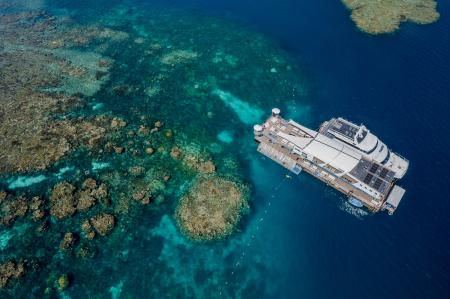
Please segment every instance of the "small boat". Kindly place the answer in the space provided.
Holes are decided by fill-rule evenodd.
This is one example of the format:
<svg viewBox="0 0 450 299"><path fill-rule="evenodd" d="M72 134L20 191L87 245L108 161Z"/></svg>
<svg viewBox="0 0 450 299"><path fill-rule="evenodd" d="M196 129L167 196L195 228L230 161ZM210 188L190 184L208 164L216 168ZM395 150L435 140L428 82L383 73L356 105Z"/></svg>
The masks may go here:
<svg viewBox="0 0 450 299"><path fill-rule="evenodd" d="M362 202L359 200L353 197L350 197L349 199L349 203L358 208L362 208L363 206Z"/></svg>

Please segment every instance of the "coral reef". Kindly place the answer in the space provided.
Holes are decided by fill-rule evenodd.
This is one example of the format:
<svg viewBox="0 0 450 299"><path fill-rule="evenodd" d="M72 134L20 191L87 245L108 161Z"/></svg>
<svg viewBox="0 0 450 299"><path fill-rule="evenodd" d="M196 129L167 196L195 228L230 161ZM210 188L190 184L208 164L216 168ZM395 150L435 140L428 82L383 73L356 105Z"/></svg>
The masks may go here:
<svg viewBox="0 0 450 299"><path fill-rule="evenodd" d="M195 59L198 57L198 53L188 50L175 50L171 52L164 55L161 59L161 63L169 65L174 65L182 63L185 63Z"/></svg>
<svg viewBox="0 0 450 299"><path fill-rule="evenodd" d="M88 219L87 219L85 220L84 220L81 226L81 228L85 236L90 240L92 240L95 236L96 235L95 231L94 231L92 226Z"/></svg>
<svg viewBox="0 0 450 299"><path fill-rule="evenodd" d="M105 206L109 205L108 194L108 190L106 184L102 183L98 185L94 179L88 178L83 183L80 189L77 192L75 186L67 182L61 182L55 185L50 196L50 214L59 219L66 218L73 215L76 211L85 212L87 211L99 201Z"/></svg>
<svg viewBox="0 0 450 299"><path fill-rule="evenodd" d="M57 281L57 286L58 290L62 291L68 288L70 284L69 276L66 274L64 274L60 276Z"/></svg>
<svg viewBox="0 0 450 299"><path fill-rule="evenodd" d="M63 239L60 244L60 246L59 246L61 250L67 250L72 248L76 241L76 238L74 234L70 232L66 233L65 232Z"/></svg>
<svg viewBox="0 0 450 299"><path fill-rule="evenodd" d="M98 124L98 120L90 121L82 119L55 118L82 106L82 95L92 96L107 79L107 74L111 65L111 60L97 53L75 51L66 48L73 46L74 38L86 38L88 43L95 39L122 40L128 35L106 28L66 28L66 30L57 29L58 19L43 11L32 11L3 15L0 19L2 34L0 57L2 64L0 70L0 99L2 103L0 110L0 151L0 173L21 172L45 169L79 146L84 145L92 148L97 145L107 130Z"/></svg>
<svg viewBox="0 0 450 299"><path fill-rule="evenodd" d="M0 288L1 288L5 287L10 280L19 278L25 274L25 270L24 265L22 262L17 263L17 262L11 260L0 264Z"/></svg>
<svg viewBox="0 0 450 299"><path fill-rule="evenodd" d="M108 190L106 184L102 183L98 185L96 181L91 178L87 178L83 183L80 190L77 193L77 210L81 212L85 212L89 210L93 206L96 204L97 200L105 206L109 206L108 194Z"/></svg>
<svg viewBox="0 0 450 299"><path fill-rule="evenodd" d="M61 219L69 217L73 215L76 211L76 198L74 192L76 188L68 182L61 182L54 186L50 198L50 214L56 218Z"/></svg>
<svg viewBox="0 0 450 299"><path fill-rule="evenodd" d="M28 212L28 207L26 198L20 196L18 197L14 197L11 195L7 195L4 191L0 193L0 225L11 225L18 217L22 217Z"/></svg>
<svg viewBox="0 0 450 299"><path fill-rule="evenodd" d="M30 210L32 214L32 219L36 221L41 220L45 215L45 213L43 207L44 203L42 199L40 197L36 196L34 197L33 197L29 206Z"/></svg>
<svg viewBox="0 0 450 299"><path fill-rule="evenodd" d="M195 240L209 240L222 238L230 234L233 230L241 217L248 209L247 196L243 186L234 182L218 176L199 178L190 189L186 195L181 198L175 214L178 223L181 229L186 235Z"/></svg>
<svg viewBox="0 0 450 299"><path fill-rule="evenodd" d="M110 124L111 128L117 129L115 128L122 128L126 126L127 124L124 120L120 118L114 117L111 121L111 126Z"/></svg>
<svg viewBox="0 0 450 299"><path fill-rule="evenodd" d="M113 229L115 225L115 217L110 214L104 213L99 215L95 216L90 219L90 223L91 223L93 228L101 235L104 236L110 233Z"/></svg>
<svg viewBox="0 0 450 299"><path fill-rule="evenodd" d="M19 283L8 283L8 290L17 297L41 297L90 297L109 288L110 278L115 279L122 262L131 262L131 256L140 258L147 240L145 255L147 285L158 285L147 296L154 297L195 297L186 282L173 283L172 263L155 258L168 246L152 233L160 218L173 214L174 205L178 204L177 213L181 230L195 240L209 240L230 234L247 208L247 188L237 179L242 176L237 150L224 142L216 143L219 132L228 129L238 139L251 119L257 119L269 100L276 104L299 99L298 78L285 55L258 34L207 16L162 9L138 9L110 3L113 8L99 12L59 10L53 15L43 10L0 13L0 102L0 184L8 193L0 192L0 222L10 227L0 227L9 231L2 245L5 260L21 259L29 274ZM167 237L175 242L188 243L175 228ZM136 298L129 288L129 283L125 278L123 294ZM204 285L204 292L218 286L209 283ZM99 252L95 261L85 261ZM142 289L141 280L137 279L136 286Z"/></svg>
<svg viewBox="0 0 450 299"><path fill-rule="evenodd" d="M75 253L78 258L84 259L88 258L92 258L94 257L96 252L90 248L90 247L86 245L81 245L83 246L79 246Z"/></svg>
<svg viewBox="0 0 450 299"><path fill-rule="evenodd" d="M401 22L409 21L420 24L429 24L438 20L439 14L436 9L437 3L433 0L381 0L377 1L367 0L342 0L345 5L352 11L351 17L359 29L370 34L379 34L392 32L398 29Z"/></svg>
<svg viewBox="0 0 450 299"><path fill-rule="evenodd" d="M204 174L210 174L215 172L216 168L215 164L210 160L205 160L205 158L194 154L186 154L183 159L183 164L192 169Z"/></svg>

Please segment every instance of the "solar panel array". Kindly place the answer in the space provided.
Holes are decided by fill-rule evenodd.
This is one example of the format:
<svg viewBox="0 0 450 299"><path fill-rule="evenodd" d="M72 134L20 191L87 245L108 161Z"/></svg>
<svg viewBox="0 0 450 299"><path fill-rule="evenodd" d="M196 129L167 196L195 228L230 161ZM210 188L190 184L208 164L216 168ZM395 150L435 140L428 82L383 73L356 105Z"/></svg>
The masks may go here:
<svg viewBox="0 0 450 299"><path fill-rule="evenodd" d="M394 172L393 172L374 161L370 161L365 159L361 159L357 166L349 173L357 178L365 184L369 186L374 189L380 193L385 193L390 184L394 179Z"/></svg>
<svg viewBox="0 0 450 299"><path fill-rule="evenodd" d="M365 180L363 180L365 184L370 184L371 181L373 177L374 176L370 173L368 173L364 179Z"/></svg>
<svg viewBox="0 0 450 299"><path fill-rule="evenodd" d="M351 139L353 139L356 134L358 130L358 128L348 124L340 121L341 120L336 120L334 124L333 125L332 130L345 136Z"/></svg>
<svg viewBox="0 0 450 299"><path fill-rule="evenodd" d="M377 178L375 181L375 183L373 185L374 188L378 190L379 190L379 189L383 182L380 178Z"/></svg>
<svg viewBox="0 0 450 299"><path fill-rule="evenodd" d="M389 169L383 168L379 175L380 177L384 179L388 173L390 171L388 170Z"/></svg>
<svg viewBox="0 0 450 299"><path fill-rule="evenodd" d="M374 163L371 167L369 171L372 173L375 173L379 167L379 165Z"/></svg>

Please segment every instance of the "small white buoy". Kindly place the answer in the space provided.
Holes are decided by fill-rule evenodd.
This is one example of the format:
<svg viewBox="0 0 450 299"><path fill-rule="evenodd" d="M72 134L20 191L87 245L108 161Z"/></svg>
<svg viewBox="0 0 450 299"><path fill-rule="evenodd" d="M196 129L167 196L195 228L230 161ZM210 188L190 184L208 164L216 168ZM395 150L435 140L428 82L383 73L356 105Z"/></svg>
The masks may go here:
<svg viewBox="0 0 450 299"><path fill-rule="evenodd" d="M255 126L253 127L255 132L260 132L264 129L263 128L261 125L255 124L257 125L253 125Z"/></svg>
<svg viewBox="0 0 450 299"><path fill-rule="evenodd" d="M278 108L273 108L272 111L272 115L275 116L279 116L279 115L281 112L282 111Z"/></svg>
<svg viewBox="0 0 450 299"><path fill-rule="evenodd" d="M254 133L256 136L260 136L262 135L263 127L260 125L256 124L255 126L254 124L253 130L254 128Z"/></svg>

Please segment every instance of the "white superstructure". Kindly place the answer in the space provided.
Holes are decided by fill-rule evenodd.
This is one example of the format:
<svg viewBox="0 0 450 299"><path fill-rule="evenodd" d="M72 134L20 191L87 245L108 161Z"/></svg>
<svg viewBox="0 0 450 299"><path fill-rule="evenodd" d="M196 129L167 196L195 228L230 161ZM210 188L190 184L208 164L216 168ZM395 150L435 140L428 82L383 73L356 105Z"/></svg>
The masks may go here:
<svg viewBox="0 0 450 299"><path fill-rule="evenodd" d="M363 125L357 125L349 121L342 118L334 118L322 124L319 131L323 134L336 140L344 144L349 145L360 152L364 156L381 164L395 173L395 178L401 179L405 174L408 168L409 164L407 160L396 153L392 152L379 138L372 133Z"/></svg>
<svg viewBox="0 0 450 299"><path fill-rule="evenodd" d="M342 118L332 119L322 124L319 131L312 130L301 125L292 120L287 121L280 117L280 110L276 108L272 110L272 116L263 124L254 126L255 140L260 143L258 150L262 153L296 173L303 169L348 195L361 201L364 205L372 210L378 210L385 208L393 212L403 196L404 190L396 186L395 191L395 198L389 198L389 194L394 185L395 180L404 176L409 164L407 160L389 150L387 146L366 128L362 125L358 126ZM391 205L395 202L395 207Z"/></svg>

